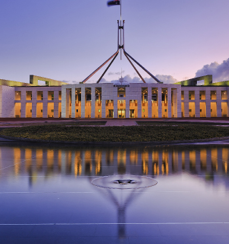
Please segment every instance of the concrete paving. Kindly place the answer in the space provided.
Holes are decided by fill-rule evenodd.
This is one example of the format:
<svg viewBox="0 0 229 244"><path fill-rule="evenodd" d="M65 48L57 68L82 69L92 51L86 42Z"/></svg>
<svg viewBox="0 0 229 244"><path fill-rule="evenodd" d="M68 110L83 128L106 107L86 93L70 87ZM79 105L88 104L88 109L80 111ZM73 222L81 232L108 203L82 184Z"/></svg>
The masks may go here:
<svg viewBox="0 0 229 244"><path fill-rule="evenodd" d="M118 120L112 119L114 120L108 120L105 126L136 126L138 125L135 120L130 120L120 119L116 119Z"/></svg>

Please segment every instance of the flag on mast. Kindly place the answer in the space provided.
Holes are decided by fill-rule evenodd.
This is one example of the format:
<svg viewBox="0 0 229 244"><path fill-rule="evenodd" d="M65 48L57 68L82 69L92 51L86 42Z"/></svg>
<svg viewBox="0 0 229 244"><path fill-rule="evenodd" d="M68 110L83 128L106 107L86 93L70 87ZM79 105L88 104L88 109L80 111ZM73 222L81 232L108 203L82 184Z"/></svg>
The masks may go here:
<svg viewBox="0 0 229 244"><path fill-rule="evenodd" d="M113 1L109 1L108 0L107 5L110 6L120 5L120 0L111 0Z"/></svg>

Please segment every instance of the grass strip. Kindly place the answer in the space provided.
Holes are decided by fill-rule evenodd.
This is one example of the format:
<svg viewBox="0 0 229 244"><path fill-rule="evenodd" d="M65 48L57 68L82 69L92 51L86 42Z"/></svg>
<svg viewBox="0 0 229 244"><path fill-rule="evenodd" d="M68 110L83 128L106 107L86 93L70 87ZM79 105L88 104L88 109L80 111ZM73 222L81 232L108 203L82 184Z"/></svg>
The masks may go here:
<svg viewBox="0 0 229 244"><path fill-rule="evenodd" d="M0 131L0 135L5 136L20 138L24 138L41 140L54 141L72 141L95 142L138 142L161 141L187 140L204 139L214 138L225 137L229 136L229 127L222 127L203 125L188 125L166 126L145 126L113 127L79 127L81 126L68 127L64 125L45 125L43 126L30 126L15 128L7 128Z"/></svg>

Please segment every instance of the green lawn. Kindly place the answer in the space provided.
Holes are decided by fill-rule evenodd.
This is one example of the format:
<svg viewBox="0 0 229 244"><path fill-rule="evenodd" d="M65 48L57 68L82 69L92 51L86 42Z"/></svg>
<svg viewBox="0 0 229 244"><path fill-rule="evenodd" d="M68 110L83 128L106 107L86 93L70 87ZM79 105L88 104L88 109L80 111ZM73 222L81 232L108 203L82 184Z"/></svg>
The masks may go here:
<svg viewBox="0 0 229 244"><path fill-rule="evenodd" d="M120 142L137 142L160 141L187 140L212 138L229 136L229 127L220 127L208 125L202 125L180 124L182 125L171 126L173 125L153 126L141 126L119 127L79 127L81 126L68 127L64 125L52 125L34 126L30 126L14 128L10 128L4 129L0 131L0 135L14 137L36 139L58 141L80 141L99 142L103 141Z"/></svg>

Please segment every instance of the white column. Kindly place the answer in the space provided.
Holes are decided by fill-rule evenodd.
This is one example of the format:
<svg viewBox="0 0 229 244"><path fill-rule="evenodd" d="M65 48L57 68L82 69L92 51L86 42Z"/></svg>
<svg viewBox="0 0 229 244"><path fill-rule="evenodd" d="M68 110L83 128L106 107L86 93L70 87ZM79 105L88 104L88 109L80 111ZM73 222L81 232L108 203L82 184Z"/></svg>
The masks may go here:
<svg viewBox="0 0 229 244"><path fill-rule="evenodd" d="M72 87L71 90L71 95L72 93L71 98L71 118L75 118L76 107L75 106L75 87Z"/></svg>
<svg viewBox="0 0 229 244"><path fill-rule="evenodd" d="M43 118L47 118L48 116L47 108L48 106L48 92L49 91L45 90L43 92Z"/></svg>
<svg viewBox="0 0 229 244"><path fill-rule="evenodd" d="M32 118L36 118L36 106L37 96L37 92L38 91L34 90L32 92Z"/></svg>
<svg viewBox="0 0 229 244"><path fill-rule="evenodd" d="M195 117L198 118L200 117L200 91L199 90L195 90Z"/></svg>
<svg viewBox="0 0 229 244"><path fill-rule="evenodd" d="M158 99L157 97L158 103L158 118L161 118L162 116L162 88L160 87L158 87Z"/></svg>
<svg viewBox="0 0 229 244"><path fill-rule="evenodd" d="M81 118L85 118L85 88L82 84L81 91Z"/></svg>
<svg viewBox="0 0 229 244"><path fill-rule="evenodd" d="M188 90L184 90L184 117L189 117L189 91Z"/></svg>
<svg viewBox="0 0 229 244"><path fill-rule="evenodd" d="M177 108L176 112L177 110L176 114L177 118L181 118L182 114L181 107L181 86L179 86L176 90L176 108Z"/></svg>
<svg viewBox="0 0 229 244"><path fill-rule="evenodd" d="M21 118L25 118L26 112L26 91L23 89L21 92Z"/></svg>
<svg viewBox="0 0 229 244"><path fill-rule="evenodd" d="M66 118L66 89L63 85L62 87L61 94L61 118Z"/></svg>
<svg viewBox="0 0 229 244"><path fill-rule="evenodd" d="M69 118L70 113L69 108L70 110L70 88L67 88L66 91L66 118Z"/></svg>
<svg viewBox="0 0 229 244"><path fill-rule="evenodd" d="M95 87L91 87L91 118L95 118Z"/></svg>
<svg viewBox="0 0 229 244"><path fill-rule="evenodd" d="M57 90L55 91L54 92L54 118L58 118L58 113L59 99L59 91Z"/></svg>
<svg viewBox="0 0 229 244"><path fill-rule="evenodd" d="M217 89L216 93L216 97L217 101L216 99L217 105L217 117L222 117L221 106L221 90Z"/></svg>
<svg viewBox="0 0 229 244"><path fill-rule="evenodd" d="M169 87L167 88L168 100L168 118L171 118L171 87Z"/></svg>
<svg viewBox="0 0 229 244"><path fill-rule="evenodd" d="M129 99L127 97L126 102L126 118L127 118L131 117L129 115Z"/></svg>
<svg viewBox="0 0 229 244"><path fill-rule="evenodd" d="M118 118L117 104L118 101L116 97L114 99L114 118Z"/></svg>
<svg viewBox="0 0 229 244"><path fill-rule="evenodd" d="M206 117L209 117L207 118L211 117L211 108L210 101L211 103L210 96L210 89L206 89L205 97L206 99Z"/></svg>

